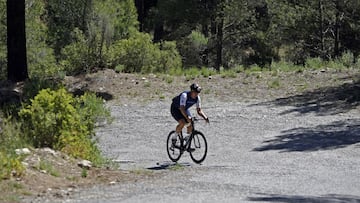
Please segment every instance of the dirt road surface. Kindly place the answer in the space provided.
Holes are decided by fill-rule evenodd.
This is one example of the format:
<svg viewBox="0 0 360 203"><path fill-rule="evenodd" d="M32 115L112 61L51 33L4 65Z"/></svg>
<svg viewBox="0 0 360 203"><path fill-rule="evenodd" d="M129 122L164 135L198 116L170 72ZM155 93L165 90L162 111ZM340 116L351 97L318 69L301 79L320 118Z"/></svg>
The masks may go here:
<svg viewBox="0 0 360 203"><path fill-rule="evenodd" d="M135 181L115 182L111 184L78 189L66 195L34 198L31 202L100 202L104 203L127 202L279 202L287 203L300 202L360 202L360 85L358 81L358 72L318 71L279 75L261 73L253 75L242 74L235 78L224 78L216 76L209 78L197 78L205 89L202 94L203 108L210 119L210 126L203 122L197 123L197 129L204 133L208 142L208 154L201 166L192 162L188 153L184 154L177 164L172 163L167 156L166 147L166 139L169 132L175 128L176 123L171 117L169 112L171 97L181 89L188 87L190 82L181 78L171 83L160 77L151 76L143 78L133 75L115 74L109 70L72 83L98 91L108 91L116 101L108 103L114 120L112 124L99 128L97 132L100 147L104 155L118 163L121 170L149 175ZM279 88L273 85L274 77L281 83Z"/></svg>
<svg viewBox="0 0 360 203"><path fill-rule="evenodd" d="M169 113L169 101L155 101L145 104L120 104L110 107L115 121L110 125L100 129L97 133L101 148L105 155L117 161L122 169L157 174L151 178L135 182L119 183L109 186L97 186L79 191L67 197L52 202L170 202L334 202L360 202L360 124L359 111L355 109L334 113L334 109L323 105L311 104L298 106L284 105L278 100L267 102L256 101L244 102L204 102L203 106L211 121L210 126L203 122L197 123L198 129L206 135L209 147L207 159L200 165L193 163L186 152L176 166L170 162L166 152L166 135L176 126Z"/></svg>

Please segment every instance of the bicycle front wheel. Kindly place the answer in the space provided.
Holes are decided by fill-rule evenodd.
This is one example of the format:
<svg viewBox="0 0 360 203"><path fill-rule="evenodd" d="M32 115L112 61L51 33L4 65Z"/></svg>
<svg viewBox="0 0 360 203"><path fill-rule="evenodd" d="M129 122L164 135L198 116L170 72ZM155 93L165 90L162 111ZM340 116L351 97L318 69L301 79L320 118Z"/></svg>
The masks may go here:
<svg viewBox="0 0 360 203"><path fill-rule="evenodd" d="M174 162L177 162L180 158L182 154L181 143L181 139L180 135L176 135L175 131L171 131L168 136L167 141L167 152L170 159L171 160Z"/></svg>
<svg viewBox="0 0 360 203"><path fill-rule="evenodd" d="M194 133L192 138L190 142L190 156L193 161L198 164L199 164L205 160L207 153L207 142L205 137L202 133L197 131L197 132Z"/></svg>

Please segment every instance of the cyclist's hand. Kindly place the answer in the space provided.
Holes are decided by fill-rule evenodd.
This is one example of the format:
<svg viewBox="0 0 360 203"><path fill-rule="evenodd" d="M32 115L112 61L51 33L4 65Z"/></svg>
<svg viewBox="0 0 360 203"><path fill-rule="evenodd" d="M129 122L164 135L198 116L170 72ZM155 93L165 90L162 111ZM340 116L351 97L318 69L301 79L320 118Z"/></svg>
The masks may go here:
<svg viewBox="0 0 360 203"><path fill-rule="evenodd" d="M192 117L188 116L187 118L187 122L190 123L191 123L192 119Z"/></svg>

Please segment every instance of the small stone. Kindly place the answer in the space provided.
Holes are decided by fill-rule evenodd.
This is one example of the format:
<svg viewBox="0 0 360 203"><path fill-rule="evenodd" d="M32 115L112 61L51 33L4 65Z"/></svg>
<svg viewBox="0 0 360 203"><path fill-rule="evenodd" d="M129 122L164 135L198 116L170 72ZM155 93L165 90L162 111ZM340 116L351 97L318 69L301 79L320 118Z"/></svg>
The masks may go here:
<svg viewBox="0 0 360 203"><path fill-rule="evenodd" d="M17 155L26 155L31 153L31 152L28 148L25 148L21 149L16 149L15 151Z"/></svg>
<svg viewBox="0 0 360 203"><path fill-rule="evenodd" d="M78 162L78 166L82 168L90 169L92 167L92 163L90 161L86 160L81 160L83 161Z"/></svg>
<svg viewBox="0 0 360 203"><path fill-rule="evenodd" d="M46 153L50 154L54 156L56 155L56 153L53 149L49 148L43 148L42 151Z"/></svg>

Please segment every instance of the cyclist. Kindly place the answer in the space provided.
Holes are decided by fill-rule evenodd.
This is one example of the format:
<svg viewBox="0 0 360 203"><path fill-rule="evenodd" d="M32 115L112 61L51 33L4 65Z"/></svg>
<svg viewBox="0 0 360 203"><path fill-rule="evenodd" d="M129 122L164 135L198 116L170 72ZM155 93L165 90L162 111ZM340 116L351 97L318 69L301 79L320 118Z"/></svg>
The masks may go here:
<svg viewBox="0 0 360 203"><path fill-rule="evenodd" d="M194 83L190 85L190 91L185 91L173 98L171 106L171 114L173 117L178 123L176 127L176 132L174 137L172 138L173 142L176 142L177 135L181 133L184 126L187 125L187 132L189 135L192 131L192 126L190 125L192 116L189 110L190 106L196 105L197 113L203 118L204 118L207 123L209 123L209 119L208 118L202 110L201 107L201 100L199 94L201 92L201 88L198 84Z"/></svg>

